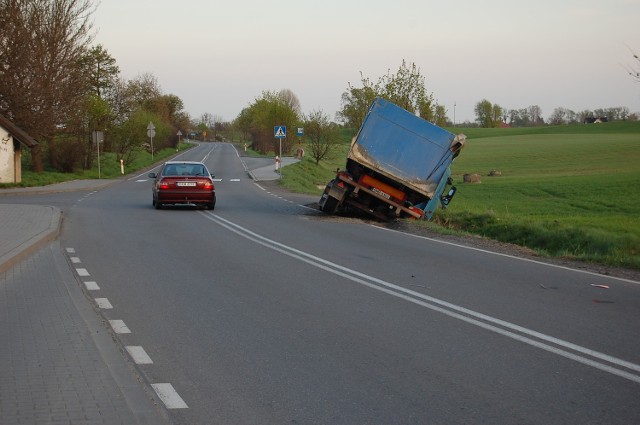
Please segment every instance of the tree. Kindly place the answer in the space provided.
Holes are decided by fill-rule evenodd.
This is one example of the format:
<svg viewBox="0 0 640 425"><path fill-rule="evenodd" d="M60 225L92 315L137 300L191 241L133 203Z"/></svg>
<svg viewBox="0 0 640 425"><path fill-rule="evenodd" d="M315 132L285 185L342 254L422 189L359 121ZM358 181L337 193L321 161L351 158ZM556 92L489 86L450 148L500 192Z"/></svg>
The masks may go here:
<svg viewBox="0 0 640 425"><path fill-rule="evenodd" d="M382 89L381 96L410 112L415 113L426 119L431 118L434 114L433 96L427 93L425 85L425 78L421 74L420 69L413 63L409 66L404 59L396 74L387 73L387 75L381 78L379 84Z"/></svg>
<svg viewBox="0 0 640 425"><path fill-rule="evenodd" d="M293 111L298 115L302 114L301 106L298 97L294 94L292 90L288 89L283 89L278 93L278 97Z"/></svg>
<svg viewBox="0 0 640 425"><path fill-rule="evenodd" d="M512 109L507 112L503 112L503 116L508 117L509 119L509 124L514 127L525 127L544 124L544 120L542 117L542 112L540 107L536 105L532 105L527 108L516 109Z"/></svg>
<svg viewBox="0 0 640 425"><path fill-rule="evenodd" d="M527 108L528 114L533 125L535 126L544 124L544 121L542 117L542 112L541 108L537 105L532 105Z"/></svg>
<svg viewBox="0 0 640 425"><path fill-rule="evenodd" d="M127 164L133 160L140 149L144 147L151 152L151 141L147 135L147 127L150 122L154 123L156 135L153 139L153 152L159 149L163 141L169 140L172 132L171 126L153 113L147 110L140 108L134 112L120 125L113 130L114 150L118 160L121 159Z"/></svg>
<svg viewBox="0 0 640 425"><path fill-rule="evenodd" d="M374 84L360 72L362 88L355 87L348 83L348 89L342 95L342 110L337 113L337 118L349 127L357 128L361 126L371 104L376 97L381 97L429 121L433 122L436 118L436 105L432 95L427 92L425 84L425 79L422 75L419 68L413 63L409 66L404 59L397 72L393 74L389 71Z"/></svg>
<svg viewBox="0 0 640 425"><path fill-rule="evenodd" d="M83 65L87 71L91 91L98 96L102 98L105 93L112 89L120 72L115 60L102 45L97 45L89 49L85 54L83 58Z"/></svg>
<svg viewBox="0 0 640 425"><path fill-rule="evenodd" d="M433 118L432 122L437 125L442 127L447 125L447 120L448 122L446 108L442 105L436 105L435 108L434 118Z"/></svg>
<svg viewBox="0 0 640 425"><path fill-rule="evenodd" d="M85 99L89 86L87 77L82 66L82 59L92 38L90 17L94 10L89 0L2 0L0 4L0 14L3 18L3 25L0 37L0 111L7 116L36 139L47 143L49 163L58 168L60 158L57 153L56 135L57 129L74 119ZM37 148L32 153L34 171L41 172L43 168L40 152Z"/></svg>
<svg viewBox="0 0 640 425"><path fill-rule="evenodd" d="M492 103L485 99L484 99L477 103L474 109L475 110L476 120L481 127L487 128L491 128L495 126L492 116L493 107Z"/></svg>
<svg viewBox="0 0 640 425"><path fill-rule="evenodd" d="M131 100L135 109L138 108L143 108L149 110L154 110L154 106L153 102L163 94L156 77L150 73L144 73L131 80L127 84L127 95Z"/></svg>
<svg viewBox="0 0 640 425"><path fill-rule="evenodd" d="M224 120L221 116L208 113L204 113L200 118L197 127L202 131L206 131L210 133L214 141L218 140L218 134L224 127Z"/></svg>
<svg viewBox="0 0 640 425"><path fill-rule="evenodd" d="M330 122L329 117L321 110L317 110L310 113L304 123L305 133L305 137L308 141L311 156L318 165L321 160L326 158L330 155L338 137L338 130L335 124Z"/></svg>
<svg viewBox="0 0 640 425"><path fill-rule="evenodd" d="M502 116L504 115L502 107L496 104L494 104L491 109L491 117L493 124L494 127L500 127L503 122L502 120Z"/></svg>
<svg viewBox="0 0 640 425"><path fill-rule="evenodd" d="M250 135L255 149L262 153L273 152L278 152L281 143L284 152L290 152L291 148L291 144L290 139L285 138L280 141L274 138L273 130L275 126L285 126L289 128L294 128L300 121L299 116L279 93L275 92L265 91L260 98L256 99L253 104L243 110L237 119L236 122L240 129Z"/></svg>
<svg viewBox="0 0 640 425"><path fill-rule="evenodd" d="M86 96L84 105L81 109L83 113L78 115L78 119L74 124L67 127L68 130L79 136L78 139L83 143L78 143L77 149L78 153L83 154L82 164L85 169L91 169L93 165L94 153L95 146L92 135L92 131L102 131L105 136L109 134L112 127L112 111L108 103L96 94L93 93ZM105 143L102 144L101 149L105 149Z"/></svg>
<svg viewBox="0 0 640 425"><path fill-rule="evenodd" d="M337 118L347 126L353 128L359 128L362 124L370 106L377 95L376 89L372 87L368 79L363 78L361 73L363 87L359 88L355 87L348 83L348 89L342 95L342 110L337 112Z"/></svg>
<svg viewBox="0 0 640 425"><path fill-rule="evenodd" d="M567 121L567 110L564 108L555 108L552 114L549 118L549 124L554 125L561 125L566 123Z"/></svg>

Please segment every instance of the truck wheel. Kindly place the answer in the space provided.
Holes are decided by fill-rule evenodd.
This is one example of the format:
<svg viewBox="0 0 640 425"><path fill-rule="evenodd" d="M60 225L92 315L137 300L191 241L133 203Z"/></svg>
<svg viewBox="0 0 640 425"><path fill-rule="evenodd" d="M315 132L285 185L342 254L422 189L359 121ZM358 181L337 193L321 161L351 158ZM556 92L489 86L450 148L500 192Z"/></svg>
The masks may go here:
<svg viewBox="0 0 640 425"><path fill-rule="evenodd" d="M338 204L338 199L328 196L323 205L321 209L323 212L331 214L335 212L337 208Z"/></svg>

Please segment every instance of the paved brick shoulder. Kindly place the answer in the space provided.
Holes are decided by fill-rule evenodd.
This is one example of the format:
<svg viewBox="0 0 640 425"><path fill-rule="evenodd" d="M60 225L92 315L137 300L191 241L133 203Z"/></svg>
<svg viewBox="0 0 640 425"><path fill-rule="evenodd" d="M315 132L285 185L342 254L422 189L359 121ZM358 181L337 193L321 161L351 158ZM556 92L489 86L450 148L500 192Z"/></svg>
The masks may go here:
<svg viewBox="0 0 640 425"><path fill-rule="evenodd" d="M73 275L57 241L43 248L0 275L0 372L0 424L144 424L167 423L167 419L135 378L132 370L121 371L128 368L127 363L93 311Z"/></svg>

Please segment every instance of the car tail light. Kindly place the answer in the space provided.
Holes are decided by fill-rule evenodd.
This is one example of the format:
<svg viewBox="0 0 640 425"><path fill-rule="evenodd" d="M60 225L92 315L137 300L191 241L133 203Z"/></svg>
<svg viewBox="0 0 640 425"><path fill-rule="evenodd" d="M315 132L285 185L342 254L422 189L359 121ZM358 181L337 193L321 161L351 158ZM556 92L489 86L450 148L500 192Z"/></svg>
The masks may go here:
<svg viewBox="0 0 640 425"><path fill-rule="evenodd" d="M163 180L162 179L159 183L159 189L169 189L169 185L167 181Z"/></svg>
<svg viewBox="0 0 640 425"><path fill-rule="evenodd" d="M214 187L213 183L210 181L205 181L204 184L204 189L212 190Z"/></svg>

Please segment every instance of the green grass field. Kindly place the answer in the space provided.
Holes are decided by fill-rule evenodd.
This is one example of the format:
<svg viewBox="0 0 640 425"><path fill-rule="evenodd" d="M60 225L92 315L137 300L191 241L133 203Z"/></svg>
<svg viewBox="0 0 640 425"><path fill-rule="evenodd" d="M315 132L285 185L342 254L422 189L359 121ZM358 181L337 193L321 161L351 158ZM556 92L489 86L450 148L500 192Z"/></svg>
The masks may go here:
<svg viewBox="0 0 640 425"><path fill-rule="evenodd" d="M467 134L468 142L452 168L458 192L449 208L437 214L435 222L448 229L483 235L495 239L527 246L544 255L569 258L625 267L640 268L640 121L602 124L510 129L449 129ZM284 185L292 190L320 194L321 189L334 175L336 168L344 166L348 143L342 143L333 160L321 162L319 168L308 159L286 169ZM462 184L462 176L466 173L477 173L483 177L480 184ZM488 177L490 170L501 171L500 177Z"/></svg>

